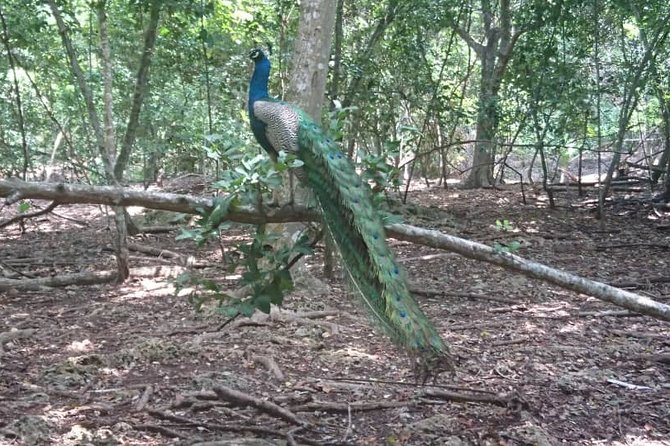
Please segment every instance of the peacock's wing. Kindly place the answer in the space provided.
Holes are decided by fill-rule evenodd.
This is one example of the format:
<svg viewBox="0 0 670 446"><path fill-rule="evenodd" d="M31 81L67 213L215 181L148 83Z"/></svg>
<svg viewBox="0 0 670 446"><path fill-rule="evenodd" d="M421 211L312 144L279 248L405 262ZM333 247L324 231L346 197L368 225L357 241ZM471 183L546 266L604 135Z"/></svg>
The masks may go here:
<svg viewBox="0 0 670 446"><path fill-rule="evenodd" d="M283 150L289 152L297 152L297 131L300 118L300 113L293 107L283 102L269 99L254 102L253 107L253 113L255 118L262 122L265 126L265 136L272 147L277 153Z"/></svg>

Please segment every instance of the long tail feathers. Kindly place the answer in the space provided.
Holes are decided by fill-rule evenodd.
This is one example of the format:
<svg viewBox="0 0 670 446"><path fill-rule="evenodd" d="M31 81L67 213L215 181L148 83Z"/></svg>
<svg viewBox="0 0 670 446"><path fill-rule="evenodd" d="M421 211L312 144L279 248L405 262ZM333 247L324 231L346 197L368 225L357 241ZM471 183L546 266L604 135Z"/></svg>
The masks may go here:
<svg viewBox="0 0 670 446"><path fill-rule="evenodd" d="M386 243L383 225L372 203L371 192L367 184L363 183L350 160L340 152L336 144L323 134L320 128L309 119L302 115L298 133L299 157L303 162L301 178L313 191L323 211L323 218L342 256L344 266L355 289L379 325L394 341L416 357L424 379L438 368L452 368L448 349L432 324L427 318L409 292L403 275Z"/></svg>

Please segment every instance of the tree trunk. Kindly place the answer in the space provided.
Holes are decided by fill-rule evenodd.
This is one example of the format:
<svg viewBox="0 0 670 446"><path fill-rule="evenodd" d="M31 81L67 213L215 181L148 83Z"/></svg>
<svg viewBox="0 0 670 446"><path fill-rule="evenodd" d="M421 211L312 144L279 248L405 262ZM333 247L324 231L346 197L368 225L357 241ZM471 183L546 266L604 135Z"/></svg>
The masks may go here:
<svg viewBox="0 0 670 446"><path fill-rule="evenodd" d="M336 14L336 3L329 0L301 0L301 13L298 34L294 48L288 99L296 103L314 119L317 123L321 121L321 111L323 106L328 72L328 66Z"/></svg>
<svg viewBox="0 0 670 446"><path fill-rule="evenodd" d="M500 86L516 42L523 31L519 30L513 33L511 4L509 0L500 0L497 20L494 20L494 10L490 0L481 0L481 11L485 40L485 44L481 44L455 22L447 18L449 26L474 50L481 62L481 73L476 132L476 140L473 158L473 165L469 175L463 185L467 188L475 188L491 185L493 181L493 171L498 115L498 96Z"/></svg>
<svg viewBox="0 0 670 446"><path fill-rule="evenodd" d="M648 43L645 29L641 27L640 34L645 50L644 55L631 72L630 77L626 82L623 97L623 102L619 115L619 126L616 139L614 145L614 155L609 167L599 195L599 199L598 218L604 218L604 201L609 192L614 172L618 166L621 156L623 150L624 140L628 127L628 125L637 106L640 94L640 90L647 80L647 68L654 63L657 48L664 44L670 32L666 24L670 17L670 13L658 22L658 27L652 35L653 40Z"/></svg>
<svg viewBox="0 0 670 446"><path fill-rule="evenodd" d="M97 6L98 10L100 41L103 69L104 93L103 97L104 105L104 130L100 121L91 89L87 82L79 64L76 53L60 10L56 4L55 0L47 0L56 21L63 45L69 60L71 72L76 80L85 103L95 138L103 163L108 184L119 186L114 173L115 143L112 107L112 70L105 7L105 2L101 1ZM113 206L115 224L117 231L115 242L117 264L119 271L118 277L120 281L124 281L128 276L129 272L128 261L126 213L123 206Z"/></svg>
<svg viewBox="0 0 670 446"><path fill-rule="evenodd" d="M301 4L300 19L297 38L295 42L287 99L297 104L314 119L316 123L321 123L321 113L324 102L328 72L328 66L335 23L337 2L330 0L303 0ZM273 225L267 231L280 232L282 236L279 243L288 244L292 243L293 235L302 230L303 224L291 223L293 224ZM321 286L307 271L303 262L299 262L292 269L294 277L298 283L302 282L312 289ZM288 198L300 204L306 203L309 199L309 191L301 187L297 187L295 193L289 191ZM324 271L327 275L332 269L332 244L326 243L326 250ZM289 188L295 182L289 181Z"/></svg>
<svg viewBox="0 0 670 446"><path fill-rule="evenodd" d="M28 171L30 164L30 158L28 148L26 130L21 96L14 58L12 50L10 46L9 34L4 16L1 9L0 12L0 24L2 25L3 41L7 56L8 61L12 75L13 80L19 131L21 135L21 143L23 158L22 176L24 180L26 180Z"/></svg>
<svg viewBox="0 0 670 446"><path fill-rule="evenodd" d="M494 91L495 79L495 68L497 45L497 32L492 29L487 38L487 44L479 53L481 61L481 73L476 130L476 140L472 168L464 186L468 188L477 188L493 184L493 164L495 145L494 141L496 133L497 121L497 95Z"/></svg>
<svg viewBox="0 0 670 446"><path fill-rule="evenodd" d="M659 169L653 169L651 179L653 184L657 184L661 176L663 167L666 167L670 159L670 101L667 100L665 95L659 90L657 96L661 109L662 122L661 127L663 135L664 146L664 150L658 165ZM666 185L667 183L668 172L666 169ZM666 190L666 194L670 191Z"/></svg>
<svg viewBox="0 0 670 446"><path fill-rule="evenodd" d="M136 136L136 132L139 125L139 118L144 99L148 91L149 73L153 51L155 44L161 6L162 2L158 0L154 0L151 5L150 16L149 23L145 32L144 41L144 46L136 78L132 101L131 109L122 146L115 164L114 169L115 176L118 181L122 181L124 171L128 162Z"/></svg>
<svg viewBox="0 0 670 446"><path fill-rule="evenodd" d="M101 52L102 56L103 92L103 116L104 130L103 141L105 152L111 167L116 157L116 139L113 115L113 96L112 67L107 16L105 8L107 2L101 1L98 5L98 17ZM126 221L126 209L122 206L113 206L114 217L117 233L114 240L119 282L124 282L130 275L129 258L129 253L127 244L128 228ZM112 177L108 180L113 183L118 181L111 171Z"/></svg>

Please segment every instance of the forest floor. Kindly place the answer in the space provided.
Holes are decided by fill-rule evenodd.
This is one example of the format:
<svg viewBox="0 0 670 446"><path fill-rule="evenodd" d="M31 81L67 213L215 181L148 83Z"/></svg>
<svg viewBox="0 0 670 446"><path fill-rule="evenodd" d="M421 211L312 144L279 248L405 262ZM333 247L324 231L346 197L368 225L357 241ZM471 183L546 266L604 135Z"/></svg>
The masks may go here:
<svg viewBox="0 0 670 446"><path fill-rule="evenodd" d="M155 267L155 273L135 276L125 283L0 292L0 444L107 445L269 445L292 444L409 445L670 445L670 324L634 315L598 300L486 264L422 246L390 241L414 288L425 290L416 297L437 325L458 361L454 375L442 374L435 384L415 385L409 360L373 328L339 274L326 282L321 274L322 252L307 258L306 265L312 276L286 298L284 308L268 317L239 318L219 330L226 317L211 311L196 313L187 295L175 292L175 280L171 260L131 251L132 267ZM548 211L546 203L533 194L525 206L516 187L503 190L467 191L435 188L412 191L403 222L494 245L520 242L517 255L600 281L620 285L668 304L670 300L669 225L640 200L629 199L610 206L604 224L595 219L593 209L575 195L559 197L560 208ZM0 276L27 278L114 269L108 218L98 206L71 205L26 223L26 232L21 234L17 225L0 229ZM201 266L192 273L215 275L232 287L236 277L216 267L221 266L221 247L214 243L197 250L191 241L175 241L176 232L133 237L135 243L194 256ZM229 248L249 235L241 226L226 232L222 244ZM511 223L503 232L494 222L505 219ZM6 207L1 218L9 217L13 210Z"/></svg>

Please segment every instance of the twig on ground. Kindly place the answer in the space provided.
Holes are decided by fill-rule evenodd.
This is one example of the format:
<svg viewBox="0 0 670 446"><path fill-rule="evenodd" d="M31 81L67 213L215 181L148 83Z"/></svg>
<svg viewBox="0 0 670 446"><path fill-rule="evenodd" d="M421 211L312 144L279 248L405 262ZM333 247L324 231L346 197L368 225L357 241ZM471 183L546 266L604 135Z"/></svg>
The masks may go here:
<svg viewBox="0 0 670 446"><path fill-rule="evenodd" d="M136 424L132 426L138 430L154 432L158 433L167 437L185 439L192 439L192 436L179 433L175 430L164 427L159 425L147 424Z"/></svg>
<svg viewBox="0 0 670 446"><path fill-rule="evenodd" d="M254 354L252 351L248 350L247 349L246 354L250 360L263 366L272 373L272 374L278 381L283 382L285 378L282 372L277 363L272 357L268 356Z"/></svg>
<svg viewBox="0 0 670 446"><path fill-rule="evenodd" d="M129 243L128 246L129 250L146 254L161 258L169 259L182 266L199 267L203 267L207 264L197 262L194 256L185 256L170 250L163 249L136 243Z"/></svg>
<svg viewBox="0 0 670 446"><path fill-rule="evenodd" d="M641 280L634 282L612 282L608 284L610 285L619 288L635 289L640 288L645 288L652 284L670 283L670 277L664 277L660 277L642 278Z"/></svg>
<svg viewBox="0 0 670 446"><path fill-rule="evenodd" d="M176 225L167 225L163 226L146 226L140 228L140 233L145 234L156 234L169 233L180 229L180 226Z"/></svg>
<svg viewBox="0 0 670 446"><path fill-rule="evenodd" d="M343 437L342 442L346 442L347 439L352 432L352 413L350 405L347 414L347 427L345 431L345 433Z"/></svg>
<svg viewBox="0 0 670 446"><path fill-rule="evenodd" d="M657 354L642 354L633 356L634 359L644 360L648 361L665 363L666 364L670 364L670 353L661 353Z"/></svg>
<svg viewBox="0 0 670 446"><path fill-rule="evenodd" d="M442 399L455 402L462 402L485 403L503 407L508 407L519 404L518 397L507 394L497 394L493 395L479 394L472 394L448 391L440 389L433 389L429 388L423 390L423 394L430 397ZM525 403L520 404L525 405Z"/></svg>
<svg viewBox="0 0 670 446"><path fill-rule="evenodd" d="M509 304L518 304L518 301L495 296L491 296L471 293L452 292L450 291L434 290L422 289L415 286L411 286L411 293L420 295L431 296L442 296L457 297L472 300L487 300Z"/></svg>
<svg viewBox="0 0 670 446"><path fill-rule="evenodd" d="M202 422L185 417L172 414L157 410L147 410L148 414L156 418L179 423L187 426L196 427L200 426L212 430L216 430L234 432L249 432L276 437L282 437L287 436L280 431L273 429L263 427L232 424L226 424L207 422ZM309 445L320 446L321 443L302 437L295 439L300 444L305 444ZM209 442L200 442L190 445L193 446L198 445L217 444ZM305 427L305 425L299 427Z"/></svg>
<svg viewBox="0 0 670 446"><path fill-rule="evenodd" d="M297 425L307 425L307 422L298 418L295 414L288 410L269 401L259 399L242 392L222 386L214 386L213 390L220 398L230 402L235 405L240 406L249 406L254 407L268 414Z"/></svg>
<svg viewBox="0 0 670 446"><path fill-rule="evenodd" d="M60 203L55 201L51 203L44 209L30 213L20 214L16 216L4 221L0 221L0 228L8 226L16 222L20 222L42 215L46 214L50 212L57 207Z"/></svg>
<svg viewBox="0 0 670 446"><path fill-rule="evenodd" d="M32 279L24 279L20 280L14 279L0 279L0 292L11 289L24 290L42 290L46 287L63 287L71 285L91 285L116 282L118 275L118 270L106 270L102 271L78 273L49 277L44 277ZM160 265L154 266L130 268L130 275L136 277L175 277L185 270L180 266L169 266Z"/></svg>
<svg viewBox="0 0 670 446"><path fill-rule="evenodd" d="M631 312L627 310L608 310L606 311L589 311L579 312L577 316L584 317L640 317L644 315L637 313Z"/></svg>
<svg viewBox="0 0 670 446"><path fill-rule="evenodd" d="M491 345L495 347L499 347L512 345L521 344L527 341L527 339L523 338L519 339L515 339L496 341L491 344Z"/></svg>
<svg viewBox="0 0 670 446"><path fill-rule="evenodd" d="M136 404L134 409L137 413L143 410L150 399L152 395L154 390L152 385L150 384L146 386L144 391L142 395Z"/></svg>
<svg viewBox="0 0 670 446"><path fill-rule="evenodd" d="M304 426L299 426L289 430L286 434L287 444L289 446L298 446L299 443L297 443L294 437L294 435L304 429Z"/></svg>
<svg viewBox="0 0 670 446"><path fill-rule="evenodd" d="M326 412L347 413L351 411L355 412L372 411L397 408L402 407L411 407L417 405L416 401L399 402L389 401L363 401L343 403L316 400L305 404L293 407L291 408L296 412L308 412L319 411Z"/></svg>
<svg viewBox="0 0 670 446"><path fill-rule="evenodd" d="M621 336L638 338L645 339L656 339L670 342L670 340L667 335L660 333L647 332L631 331L614 329L609 331L616 335Z"/></svg>
<svg viewBox="0 0 670 446"><path fill-rule="evenodd" d="M668 244L641 243L622 243L618 244L602 245L597 245L595 248L596 251L604 251L610 249L626 249L644 247L652 249L655 248L666 250L670 249L670 245Z"/></svg>
<svg viewBox="0 0 670 446"><path fill-rule="evenodd" d="M522 305L514 305L506 307L491 308L491 309L486 310L487 312L492 313L504 313L516 311L527 311L528 309L525 305L521 304Z"/></svg>
<svg viewBox="0 0 670 446"><path fill-rule="evenodd" d="M4 352L4 344L5 344L15 339L27 338L31 336L38 331L35 329L19 329L17 330L12 330L5 332L0 333L0 353Z"/></svg>
<svg viewBox="0 0 670 446"><path fill-rule="evenodd" d="M606 380L608 383L620 386L626 388L630 390L652 390L652 388L647 386L643 386L632 384L622 381L611 378Z"/></svg>

